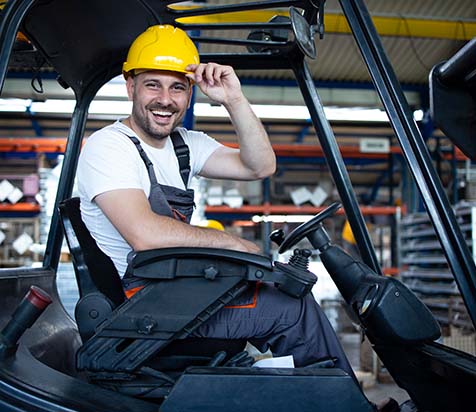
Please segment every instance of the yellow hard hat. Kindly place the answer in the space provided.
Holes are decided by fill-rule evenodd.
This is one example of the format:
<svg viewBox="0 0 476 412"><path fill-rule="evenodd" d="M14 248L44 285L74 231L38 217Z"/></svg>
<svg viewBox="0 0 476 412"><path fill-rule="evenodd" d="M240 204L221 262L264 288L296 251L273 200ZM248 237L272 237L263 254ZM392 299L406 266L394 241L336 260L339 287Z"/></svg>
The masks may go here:
<svg viewBox="0 0 476 412"><path fill-rule="evenodd" d="M126 79L133 70L139 69L146 70L166 70L184 73L191 73L184 69L190 64L200 64L199 55L197 49L192 41L184 31L170 25L155 25L150 27L136 38L130 47L127 58L123 65L123 74Z"/></svg>
<svg viewBox="0 0 476 412"><path fill-rule="evenodd" d="M223 225L223 224L216 220L208 219L209 220L204 220L199 222L198 225L200 227L224 231L225 229Z"/></svg>

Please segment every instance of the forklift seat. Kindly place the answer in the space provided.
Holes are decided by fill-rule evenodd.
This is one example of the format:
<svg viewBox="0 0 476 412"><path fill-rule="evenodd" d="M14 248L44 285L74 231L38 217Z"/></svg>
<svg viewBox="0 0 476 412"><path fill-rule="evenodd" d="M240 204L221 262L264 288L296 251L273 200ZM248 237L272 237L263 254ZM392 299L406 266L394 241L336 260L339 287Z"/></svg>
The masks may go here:
<svg viewBox="0 0 476 412"><path fill-rule="evenodd" d="M126 307L133 306L130 301L140 301L140 295L147 294L140 291L130 299L126 298L120 277L111 259L101 251L82 220L80 210L80 199L76 197L61 202L59 206L61 220L68 245L71 252L80 298L75 309L75 316L79 332L83 342L83 346L96 339L100 343L105 340L110 340L113 345L116 338L121 341L117 346L119 351L128 347L132 341L147 334L140 327L120 326L112 332L108 330L103 336L100 332L102 326L111 319L124 318L128 323ZM207 364L219 351L226 351L228 359L244 349L247 340L231 340L189 337L191 330L186 333L166 333L158 336L163 343L155 352L160 352L160 360L155 356L144 356L140 363L158 365L163 365L174 370L188 365ZM154 280L150 283L163 283L167 287L161 291L167 295L173 294L176 289L181 287L183 282L194 283L203 279L189 278L181 278L170 281ZM240 281L230 283L232 292L226 301L237 296L246 289L247 282ZM154 301L159 300L155 297L147 297L147 303L141 306L144 311L144 319L148 318L146 314L154 311ZM104 375L98 378L98 373L89 374L92 379L109 386L112 381L118 381L113 377ZM218 288L217 292L212 291L205 306L222 297L224 288ZM195 323L199 325L225 304L225 299L221 303ZM128 366L117 367L117 374L132 373L135 368ZM94 361L86 365L78 364L78 369L88 369ZM213 288L214 283L204 279L204 283ZM178 299L176 303L178 309L182 304ZM111 370L108 375L114 375L115 371ZM193 319L201 313L192 314ZM147 343L150 339L143 339ZM226 290L231 289L225 285ZM144 289L150 288L149 284ZM171 283L177 283L176 287ZM197 293L201 292L198 287Z"/></svg>

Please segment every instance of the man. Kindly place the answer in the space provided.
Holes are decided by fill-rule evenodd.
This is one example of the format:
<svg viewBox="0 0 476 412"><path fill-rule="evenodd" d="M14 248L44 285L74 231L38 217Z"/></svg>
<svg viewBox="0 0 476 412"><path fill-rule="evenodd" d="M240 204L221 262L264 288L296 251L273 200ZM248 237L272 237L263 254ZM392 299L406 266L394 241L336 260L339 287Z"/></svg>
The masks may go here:
<svg viewBox="0 0 476 412"><path fill-rule="evenodd" d="M267 177L275 171L276 160L265 130L241 90L240 83L232 68L211 63L201 65L195 45L182 30L165 25L151 27L133 42L123 67L128 95L134 104L130 116L98 131L89 138L80 156L77 175L81 202L81 212L86 225L102 250L111 257L120 274L125 275L128 252L172 246L225 248L254 253L260 251L255 244L222 231L193 227L188 224L193 206L193 193L187 188L190 178L195 175L211 178L253 180ZM271 285L261 284L252 287L229 306L221 310L195 332L195 336L228 339L246 339L263 352L270 348L275 356L293 354L296 367L312 364L324 358L336 357L338 366L353 375L352 370L329 323L311 295L303 299L294 299L280 292ZM239 150L225 147L203 133L186 130L179 126L190 103L193 82L213 101L223 105L229 113L239 140ZM126 293L130 295L142 287L137 279L126 275L123 280ZM189 148L189 164L183 165L184 144Z"/></svg>

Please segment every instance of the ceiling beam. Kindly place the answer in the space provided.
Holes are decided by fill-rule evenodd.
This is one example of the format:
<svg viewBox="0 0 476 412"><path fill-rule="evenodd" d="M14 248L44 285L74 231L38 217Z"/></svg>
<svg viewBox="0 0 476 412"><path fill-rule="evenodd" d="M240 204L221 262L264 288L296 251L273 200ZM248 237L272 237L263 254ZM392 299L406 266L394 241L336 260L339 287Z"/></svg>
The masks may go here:
<svg viewBox="0 0 476 412"><path fill-rule="evenodd" d="M469 40L476 36L476 21L452 20L443 20L416 18L377 16L372 16L373 21L380 36L407 37L413 37L458 40ZM351 33L345 17L341 14L329 14L325 16L325 28L327 33Z"/></svg>
<svg viewBox="0 0 476 412"><path fill-rule="evenodd" d="M469 40L476 36L476 21L467 19L457 19L459 20L422 18L399 16L384 16L374 15L372 18L378 32L381 36L426 38L460 40ZM261 10L225 13L182 18L178 18L177 22L188 24L239 23L260 23L269 21L274 16L278 15L289 16L287 10L281 9L276 10ZM326 33L342 34L350 34L351 32L344 15L340 13L325 13L325 29ZM183 6L176 8L186 8Z"/></svg>

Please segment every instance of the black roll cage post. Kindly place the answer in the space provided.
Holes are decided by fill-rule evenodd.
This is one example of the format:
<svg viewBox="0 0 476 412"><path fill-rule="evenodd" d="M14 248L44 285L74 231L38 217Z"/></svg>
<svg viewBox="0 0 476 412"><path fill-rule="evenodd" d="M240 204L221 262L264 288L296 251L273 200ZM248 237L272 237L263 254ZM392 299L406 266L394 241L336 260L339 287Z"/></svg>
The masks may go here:
<svg viewBox="0 0 476 412"><path fill-rule="evenodd" d="M307 65L302 55L299 55L291 61L292 66L305 101L310 113L311 119L315 128L329 167L341 199L341 201L355 237L362 259L365 263L377 273L382 274L381 268L379 264L359 207L355 193L352 189L352 185L335 137L330 124L325 115L324 108L318 95Z"/></svg>
<svg viewBox="0 0 476 412"><path fill-rule="evenodd" d="M365 4L362 0L340 0L341 6L384 106L420 193L460 290L474 325L476 325L476 268L439 179L432 165L428 151L385 52ZM320 142L364 262L378 273L382 273L354 192L334 135L325 115L302 52L295 47L288 55L288 64L293 70L309 111ZM75 91L77 100L67 144L64 162L55 204L71 196L76 166L89 105L106 73L102 72L83 88L80 94ZM0 27L0 88L2 88L6 74L10 55L20 23L35 0L19 0L6 3ZM56 269L58 264L62 237L58 213L55 207L52 220L43 267ZM251 68L249 61L244 62L241 56L205 55L203 61L222 61L240 68ZM259 2L212 7L208 14L222 10L232 11L259 9ZM302 7L308 3L300 0L262 2L262 8L291 6ZM264 68L272 64L284 69L283 60L267 54L259 66ZM307 8L304 17L309 21L315 19L317 9ZM182 28L189 30L200 26L182 24ZM163 19L174 19L170 15ZM270 62L265 67L263 61ZM174 17L181 17L179 13Z"/></svg>

